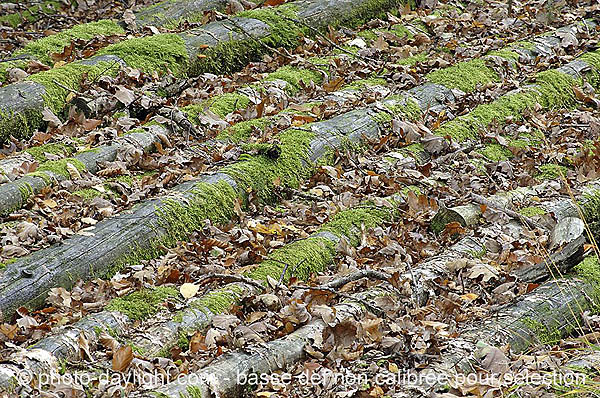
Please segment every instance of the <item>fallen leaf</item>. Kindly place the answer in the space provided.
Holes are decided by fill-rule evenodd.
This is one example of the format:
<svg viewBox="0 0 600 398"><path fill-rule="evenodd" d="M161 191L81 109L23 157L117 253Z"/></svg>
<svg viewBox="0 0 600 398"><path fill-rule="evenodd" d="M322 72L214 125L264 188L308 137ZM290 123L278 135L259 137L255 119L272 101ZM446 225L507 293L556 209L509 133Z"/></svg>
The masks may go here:
<svg viewBox="0 0 600 398"><path fill-rule="evenodd" d="M180 293L181 293L183 297L187 299L195 296L198 292L200 287L197 285L190 283L184 283L180 288Z"/></svg>

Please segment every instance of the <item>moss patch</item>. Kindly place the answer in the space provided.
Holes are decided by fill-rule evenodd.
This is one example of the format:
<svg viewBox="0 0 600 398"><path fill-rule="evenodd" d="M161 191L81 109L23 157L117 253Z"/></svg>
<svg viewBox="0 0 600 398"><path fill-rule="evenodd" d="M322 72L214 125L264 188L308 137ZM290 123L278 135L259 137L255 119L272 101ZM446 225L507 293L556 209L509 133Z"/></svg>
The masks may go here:
<svg viewBox="0 0 600 398"><path fill-rule="evenodd" d="M539 167L539 172L536 178L544 180L548 179L552 179L559 178L566 175L567 169L565 166L554 164L546 164Z"/></svg>
<svg viewBox="0 0 600 398"><path fill-rule="evenodd" d="M580 277L589 282L599 285L600 283L600 263L598 259L597 255L587 256L582 262L575 266L575 270Z"/></svg>
<svg viewBox="0 0 600 398"><path fill-rule="evenodd" d="M131 319L136 320L144 320L154 315L159 312L161 308L161 304L165 302L169 297L175 297L179 294L176 289L168 287L159 287L153 290L147 289L132 293L124 297L112 299L105 308L110 311L118 311L126 315Z"/></svg>
<svg viewBox="0 0 600 398"><path fill-rule="evenodd" d="M507 160L513 156L512 152L507 148L495 143L487 144L483 149L478 151L489 160L496 162Z"/></svg>
<svg viewBox="0 0 600 398"><path fill-rule="evenodd" d="M493 122L504 124L508 117L521 119L525 110L532 107L537 103L541 104L544 108L564 107L574 104L575 100L572 88L577 82L569 76L556 71L547 71L539 73L536 77L536 84L529 89L516 93L503 96L491 103L480 105L467 114L459 117L443 125L435 133L439 135L452 137L456 142L476 138L479 130L486 127Z"/></svg>
<svg viewBox="0 0 600 398"><path fill-rule="evenodd" d="M358 80L348 84L343 87L342 90L362 90L368 87L373 86L385 86L388 82L382 78L373 77L366 79Z"/></svg>
<svg viewBox="0 0 600 398"><path fill-rule="evenodd" d="M121 26L115 22L110 20L102 20L78 25L64 31L30 42L22 49L16 52L15 55L26 54L32 55L40 61L49 64L53 64L50 55L53 53L61 53L65 47L70 45L73 39L90 40L98 36L103 36L124 34L125 32Z"/></svg>
<svg viewBox="0 0 600 398"><path fill-rule="evenodd" d="M183 75L186 69L188 58L188 54L186 49L184 40L176 34L157 34L152 36L140 38L134 38L110 45L100 51L98 54L103 55L114 55L124 60L128 66L139 69L148 73L156 71L165 71L169 69L176 75Z"/></svg>
<svg viewBox="0 0 600 398"><path fill-rule="evenodd" d="M95 65L88 65L77 63L73 63L38 73L31 76L26 80L33 81L43 85L46 89L45 100L46 105L55 113L60 113L63 109L65 105L65 100L69 90L58 85L54 82L59 82L61 85L77 91L80 89L80 85L84 75L87 75L88 79L92 80L101 75L114 75L120 66L106 62L101 62Z"/></svg>
<svg viewBox="0 0 600 398"><path fill-rule="evenodd" d="M278 138L280 143L279 147L281 151L280 155L275 159L265 155L242 155L237 163L229 165L223 168L222 172L231 176L244 190L253 189L264 202L271 203L275 201L273 185L276 179L284 186L295 188L299 186L300 181L310 176L312 167L307 166L311 164L307 156L309 146L314 134L305 130L287 129L279 134Z"/></svg>
<svg viewBox="0 0 600 398"><path fill-rule="evenodd" d="M82 162L77 159L73 158L66 158L61 160L53 161L48 161L39 166L36 173L46 171L62 176L66 178L70 178L70 174L67 168L67 163L72 164L80 172L85 170L85 166ZM30 173L31 175L36 174L34 173Z"/></svg>
<svg viewBox="0 0 600 398"><path fill-rule="evenodd" d="M491 82L496 82L500 80L499 76L494 70L487 66L483 60L479 59L462 62L447 68L442 69L431 72L426 75L426 79L431 82L439 84L449 88L456 88L468 93L473 92L478 85L484 85Z"/></svg>
<svg viewBox="0 0 600 398"><path fill-rule="evenodd" d="M96 197L102 196L101 192L95 189L91 188L87 188L85 189L77 190L73 192L73 194L80 197L85 200L90 200Z"/></svg>
<svg viewBox="0 0 600 398"><path fill-rule="evenodd" d="M529 206L531 207L526 207L519 210L519 214L520 214L526 217L533 217L542 215L546 214L546 212L543 208L536 206Z"/></svg>
<svg viewBox="0 0 600 398"><path fill-rule="evenodd" d="M266 117L259 118L240 122L233 125L229 127L218 135L216 139L223 140L230 140L237 143L250 137L254 129L262 130L266 127L271 124L271 119Z"/></svg>
<svg viewBox="0 0 600 398"><path fill-rule="evenodd" d="M317 71L306 69L302 69L286 65L269 74L266 79L267 81L279 79L287 82L291 86L288 86L288 91L291 95L297 93L302 87L300 82L302 82L306 85L310 84L310 82L319 83L323 80L323 76Z"/></svg>
<svg viewBox="0 0 600 398"><path fill-rule="evenodd" d="M348 238L352 246L356 246L360 241L362 234L361 226L367 229L372 228L379 224L383 221L391 217L389 210L385 210L373 207L364 207L343 211L338 213L328 222L319 229L319 231L327 231L332 233L339 237L344 236Z"/></svg>
<svg viewBox="0 0 600 398"><path fill-rule="evenodd" d="M503 49L491 51L486 55L493 56L497 56L505 59L514 61L518 61L520 55L516 52L506 48L504 49Z"/></svg>
<svg viewBox="0 0 600 398"><path fill-rule="evenodd" d="M9 25L14 28L27 21L32 22L38 20L43 13L54 14L61 11L62 6L59 1L47 0L27 8L26 10L0 16L0 25Z"/></svg>
<svg viewBox="0 0 600 398"><path fill-rule="evenodd" d="M51 143L25 149L25 151L34 157L39 163L47 161L46 153L61 156L70 155L74 152L74 148L70 146L64 144L56 143Z"/></svg>

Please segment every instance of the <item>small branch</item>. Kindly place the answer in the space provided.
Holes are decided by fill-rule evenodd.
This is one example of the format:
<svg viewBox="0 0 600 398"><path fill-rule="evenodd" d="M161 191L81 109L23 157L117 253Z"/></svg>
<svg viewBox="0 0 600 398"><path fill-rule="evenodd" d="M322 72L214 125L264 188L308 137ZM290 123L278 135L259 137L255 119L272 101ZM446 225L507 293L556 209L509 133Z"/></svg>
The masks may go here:
<svg viewBox="0 0 600 398"><path fill-rule="evenodd" d="M324 201L326 200L322 198L315 195L309 194L296 189L291 188L287 187L283 187L283 192L284 192L291 195L301 197L299 198L320 202Z"/></svg>
<svg viewBox="0 0 600 398"><path fill-rule="evenodd" d="M337 291L336 289L324 286L313 287L305 286L296 286L296 288L300 289L316 291L325 291L330 292L338 296L349 300L358 302L362 305L368 310L377 316L381 318L386 318L385 312L380 308L370 303L366 300L361 298L355 297L351 295Z"/></svg>
<svg viewBox="0 0 600 398"><path fill-rule="evenodd" d="M542 224L536 223L528 217L511 210L500 207L492 202L481 196L477 194L472 193L471 197L477 204L484 205L489 208L503 212L512 218L520 221L525 224L529 227L534 230L541 227L541 228L546 229Z"/></svg>
<svg viewBox="0 0 600 398"><path fill-rule="evenodd" d="M227 281L232 281L244 283L263 291L267 288L261 284L253 279L239 275L229 274L212 273L208 274L202 276L197 282L200 283L213 279L221 279Z"/></svg>
<svg viewBox="0 0 600 398"><path fill-rule="evenodd" d="M94 99L93 98L82 93L69 87L64 85L56 80L52 80L53 83L62 88L81 97L89 99L90 101Z"/></svg>

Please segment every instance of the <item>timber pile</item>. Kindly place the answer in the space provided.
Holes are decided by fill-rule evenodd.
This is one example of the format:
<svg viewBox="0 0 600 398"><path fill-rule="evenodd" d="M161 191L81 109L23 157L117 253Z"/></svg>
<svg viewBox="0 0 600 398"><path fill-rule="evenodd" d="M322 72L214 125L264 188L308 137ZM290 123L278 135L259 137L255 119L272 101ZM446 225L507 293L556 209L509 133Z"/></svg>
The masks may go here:
<svg viewBox="0 0 600 398"><path fill-rule="evenodd" d="M238 378L346 366L356 372L366 362L388 364L368 367L375 374L400 372L434 376L438 383L366 387L371 396L431 395L448 389L459 396L475 390L459 381L462 374L506 373L514 355L559 345L569 336L590 336L599 299L600 266L594 255L599 214L597 171L598 144L574 145L588 137L580 127L595 125L590 109L600 86L597 16L582 5L578 22L567 19L557 28L518 37L450 63L401 55L410 44L443 41L443 29L412 13L398 1L299 0L273 6L215 0L172 0L136 11L137 25L151 36L133 37L130 15L119 21L98 21L86 25L115 41L92 56L61 65L38 50L51 42L55 53L89 33L75 27L50 40L34 41L15 53L54 67L0 87L0 139L25 150L0 160L0 224L6 234L0 254L0 310L4 323L0 328L3 346L0 368L0 392L31 397L45 374L98 376L101 370L123 375L166 368L178 382L74 385L68 388L100 396L168 397L243 396L250 386ZM154 168L164 170L148 190L138 190L152 178L146 175L112 196L102 195L63 209L57 205L79 185L100 192ZM85 131L87 142L60 134L76 119L93 126ZM47 123L47 130L69 145L35 145ZM266 396L278 388L288 394L299 386L294 380L288 386L259 385L259 392ZM65 233L67 218L80 218L78 232ZM103 125L116 112L122 113L113 132ZM54 229L43 242L38 229L45 223ZM563 117L572 122L573 129L557 130ZM343 394L352 388L341 384L329 387ZM359 34L346 32L371 19ZM431 44L429 57L444 53ZM21 380L24 371L34 376L28 383ZM577 363L595 363L593 354ZM171 161L177 173L164 173ZM101 222L88 217L102 212ZM52 383L43 389L64 388Z"/></svg>

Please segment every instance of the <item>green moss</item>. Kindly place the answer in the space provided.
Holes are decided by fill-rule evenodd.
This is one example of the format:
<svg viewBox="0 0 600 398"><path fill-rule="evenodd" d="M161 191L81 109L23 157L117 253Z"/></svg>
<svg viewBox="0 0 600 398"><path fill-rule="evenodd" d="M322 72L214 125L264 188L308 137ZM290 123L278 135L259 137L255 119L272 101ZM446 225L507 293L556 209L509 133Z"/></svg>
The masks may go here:
<svg viewBox="0 0 600 398"><path fill-rule="evenodd" d="M399 96L389 96L386 100L394 100L395 102L386 101L384 105L388 109L396 116L400 116L400 115L409 120L414 121L420 120L422 116L422 111L415 99Z"/></svg>
<svg viewBox="0 0 600 398"><path fill-rule="evenodd" d="M29 183L25 182L24 183L20 183L18 186L20 193L22 203L25 203L29 197L33 194L33 189L32 187Z"/></svg>
<svg viewBox="0 0 600 398"><path fill-rule="evenodd" d="M527 41L518 41L516 42L511 44L510 47L515 48L521 48L532 51L535 47L534 43Z"/></svg>
<svg viewBox="0 0 600 398"><path fill-rule="evenodd" d="M311 273L321 271L328 265L332 263L336 253L335 244L331 241L327 239L318 237L309 237L309 238L291 243L275 251L255 269L247 274L248 276L257 280L266 280L268 276L278 280L288 264L284 280L287 281L292 275L306 280Z"/></svg>
<svg viewBox="0 0 600 398"><path fill-rule="evenodd" d="M67 158L54 161L48 161L42 164L37 168L36 172L42 172L47 171L62 176L66 178L70 178L70 174L67 168L67 163L72 164L80 172L85 170L85 166L82 162L75 158Z"/></svg>
<svg viewBox="0 0 600 398"><path fill-rule="evenodd" d="M559 178L562 176L566 176L567 169L565 166L554 164L547 164L539 166L539 172L536 178L544 180L548 179L552 179Z"/></svg>
<svg viewBox="0 0 600 398"><path fill-rule="evenodd" d="M400 60L397 63L401 65L408 65L413 66L417 64L418 63L424 62L428 60L430 56L428 53L424 52L411 56Z"/></svg>
<svg viewBox="0 0 600 398"><path fill-rule="evenodd" d="M373 207L364 207L343 211L338 213L328 222L321 227L318 231L327 231L332 233L339 237L345 236L349 239L352 246L357 246L362 236L361 225L368 229L380 224L382 221L390 218L390 214L389 210L385 210Z"/></svg>
<svg viewBox="0 0 600 398"><path fill-rule="evenodd" d="M403 188L402 188L400 192L404 195L408 195L409 192L413 192L416 195L421 195L422 193L420 188L416 186L412 185L410 185Z"/></svg>
<svg viewBox="0 0 600 398"><path fill-rule="evenodd" d="M575 266L575 270L580 277L586 281L593 283L600 286L600 263L597 255L593 255L584 258L582 262Z"/></svg>
<svg viewBox="0 0 600 398"><path fill-rule="evenodd" d="M228 286L218 289L209 291L199 299L192 302L192 307L205 311L207 309L213 314L218 314L226 311L241 299L243 291L239 286L231 285L226 285Z"/></svg>
<svg viewBox="0 0 600 398"><path fill-rule="evenodd" d="M97 76L115 74L118 69L118 65L106 62L101 62L95 65L88 65L77 63L71 63L61 67L55 68L32 75L27 80L33 81L43 85L46 89L45 100L46 105L55 113L59 113L64 109L66 96L70 93L69 89L78 91L83 77L87 74L88 80L94 80ZM60 87L57 83L56 82L60 83Z"/></svg>
<svg viewBox="0 0 600 398"><path fill-rule="evenodd" d="M9 61L0 63L0 83L5 82L8 78L8 70L14 68L19 68L25 70L27 69L28 61L26 60L12 60L14 61Z"/></svg>
<svg viewBox="0 0 600 398"><path fill-rule="evenodd" d="M194 104L188 105L180 109L193 121L198 122L199 120L198 116L205 113L205 110L208 109L215 114L222 118L223 118L228 114L237 110L242 109L247 107L249 103L249 98L244 95L236 93L228 93L219 95L205 101L200 104Z"/></svg>
<svg viewBox="0 0 600 398"><path fill-rule="evenodd" d="M133 185L133 177L130 175L122 175L110 179L107 181L115 181L123 183L130 187Z"/></svg>
<svg viewBox="0 0 600 398"><path fill-rule="evenodd" d="M378 35L377 34L374 30L364 30L357 33L357 36L364 38L364 39L373 41L377 39Z"/></svg>
<svg viewBox="0 0 600 398"><path fill-rule="evenodd" d="M546 210L540 207L536 206L529 206L531 207L526 207L519 210L519 214L520 214L526 217L533 217L542 215L546 214Z"/></svg>
<svg viewBox="0 0 600 398"><path fill-rule="evenodd" d="M565 107L573 104L575 100L572 86L577 83L572 77L553 70L539 73L536 77L536 85L530 89L513 94L506 95L489 104L483 104L478 106L469 113L445 124L437 130L436 134L443 136L449 136L458 141L476 138L479 130L484 128L493 122L504 124L508 116L517 119L521 119L525 110L532 107L538 102L545 108Z"/></svg>
<svg viewBox="0 0 600 398"><path fill-rule="evenodd" d="M30 154L39 162L44 162L48 160L44 153L47 153L57 155L59 156L70 155L74 152L74 148L68 145L57 143L49 143L51 144L46 144L29 148L24 151Z"/></svg>
<svg viewBox="0 0 600 398"><path fill-rule="evenodd" d="M558 329L549 327L543 324L537 320L532 318L524 318L521 322L526 328L530 330L535 334L541 344L550 344L555 343L559 341L561 337L561 333Z"/></svg>
<svg viewBox="0 0 600 398"><path fill-rule="evenodd" d="M186 240L190 234L198 228L207 219L211 220L213 223L222 224L229 222L234 214L234 206L237 195L233 188L223 180L215 184L198 183L190 193L190 197L186 200L185 204L174 200L166 200L166 206L158 211L161 226L167 230L167 236L162 243L171 246L180 240Z"/></svg>
<svg viewBox="0 0 600 398"><path fill-rule="evenodd" d="M188 55L184 41L178 34L157 34L147 37L130 39L110 45L98 52L101 55L108 54L117 56L124 60L128 66L140 69L145 72L164 71L168 68L176 75L183 75L186 70Z"/></svg>
<svg viewBox="0 0 600 398"><path fill-rule="evenodd" d="M22 11L17 12L0 16L0 25L9 25L14 28L15 28L25 22L33 22L39 19L46 13L51 14L55 14L60 11L63 7L60 2L51 0L49 1L46 0L32 6Z"/></svg>
<svg viewBox="0 0 600 398"><path fill-rule="evenodd" d="M481 153L484 156L489 160L497 162L507 160L513 156L512 152L507 148L495 143L488 144L482 149L477 152Z"/></svg>
<svg viewBox="0 0 600 398"><path fill-rule="evenodd" d="M307 157L309 146L314 134L305 130L287 129L278 135L281 152L278 158L274 159L264 155L242 155L237 163L229 165L223 168L222 172L229 175L236 180L237 184L246 190L253 189L264 202L269 203L274 202L273 184L276 179L280 180L282 186L297 188L301 180L309 177L312 169L309 165L312 164Z"/></svg>
<svg viewBox="0 0 600 398"><path fill-rule="evenodd" d="M236 93L225 93L227 94L220 95L206 101L206 103L211 111L217 115L223 118L228 114L237 110L246 108L250 102L249 98L244 95Z"/></svg>
<svg viewBox="0 0 600 398"><path fill-rule="evenodd" d="M387 86L387 81L382 78L373 77L366 79L358 80L348 84L343 87L342 90L362 90L367 87L380 85L378 86Z"/></svg>
<svg viewBox="0 0 600 398"><path fill-rule="evenodd" d="M9 265L17 261L16 257L11 259L9 259L4 262L0 262L0 270L2 270L6 268Z"/></svg>
<svg viewBox="0 0 600 398"><path fill-rule="evenodd" d="M498 50L491 51L486 55L492 56L496 56L509 60L518 61L519 57L519 54L506 48Z"/></svg>
<svg viewBox="0 0 600 398"><path fill-rule="evenodd" d="M420 154L425 152L425 150L423 144L419 143L414 143L403 147L398 151L406 155L420 155Z"/></svg>
<svg viewBox="0 0 600 398"><path fill-rule="evenodd" d="M273 80L277 79L285 81L289 84L288 91L291 94L296 94L302 87L300 82L302 82L306 85L310 84L310 82L319 83L323 80L323 76L317 71L306 69L302 69L286 65L269 74L265 80Z"/></svg>
<svg viewBox="0 0 600 398"><path fill-rule="evenodd" d="M176 289L168 287L158 287L152 290L146 289L135 292L123 297L111 300L105 308L110 311L118 311L126 315L133 320L144 320L154 315L159 312L161 308L161 304L165 302L169 297L175 297L179 294Z"/></svg>
<svg viewBox="0 0 600 398"><path fill-rule="evenodd" d="M491 82L496 82L500 81L499 75L494 70L487 66L483 60L479 59L469 61L461 62L450 67L431 72L426 75L426 79L431 82L439 84L449 88L456 88L468 93L473 92L478 85L484 85Z"/></svg>
<svg viewBox="0 0 600 398"><path fill-rule="evenodd" d="M101 192L95 189L91 188L87 188L85 189L77 190L73 192L73 194L80 197L85 200L90 200L96 197L102 196Z"/></svg>
<svg viewBox="0 0 600 398"><path fill-rule="evenodd" d="M117 35L125 33L124 29L116 22L109 20L101 20L99 21L76 25L71 28L61 32L27 43L23 49L15 52L15 55L24 54L32 55L38 60L48 64L53 64L50 55L53 53L62 53L64 47L69 46L73 39L91 40L96 37L100 36Z"/></svg>
<svg viewBox="0 0 600 398"><path fill-rule="evenodd" d="M238 70L250 62L257 60L265 52L264 43L269 47L285 47L290 48L296 46L300 35L306 33L305 29L292 21L285 19L281 15L296 19L297 17L296 8L292 3L274 8L260 8L241 12L236 15L240 17L257 19L269 25L270 35L260 39L252 39L232 40L225 42L221 42L215 46L208 48L202 52L203 57L196 59L190 67L190 75L196 75L203 73L229 74Z"/></svg>

